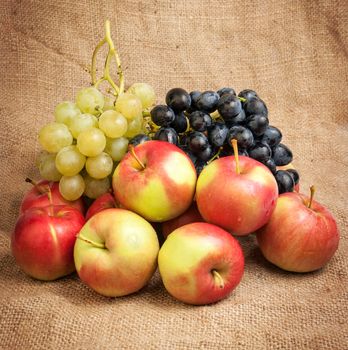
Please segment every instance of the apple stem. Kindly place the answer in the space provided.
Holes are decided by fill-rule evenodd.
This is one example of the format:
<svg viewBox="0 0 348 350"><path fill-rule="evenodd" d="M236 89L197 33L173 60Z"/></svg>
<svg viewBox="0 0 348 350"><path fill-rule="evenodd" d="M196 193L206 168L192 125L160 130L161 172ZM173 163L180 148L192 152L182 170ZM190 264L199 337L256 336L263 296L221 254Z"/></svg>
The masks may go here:
<svg viewBox="0 0 348 350"><path fill-rule="evenodd" d="M219 285L219 286L221 289L224 288L224 282L220 274L214 269L212 271L213 276L215 280Z"/></svg>
<svg viewBox="0 0 348 350"><path fill-rule="evenodd" d="M94 246L95 247L99 248L106 249L105 244L95 242L85 237L80 233L76 236L76 238L81 240Z"/></svg>
<svg viewBox="0 0 348 350"><path fill-rule="evenodd" d="M27 177L26 179L25 177L25 182L27 182L33 185L33 186L37 186L37 182Z"/></svg>
<svg viewBox="0 0 348 350"><path fill-rule="evenodd" d="M134 147L133 145L129 145L129 150L131 154L135 159L144 171L145 167L145 166L137 156L135 152Z"/></svg>
<svg viewBox="0 0 348 350"><path fill-rule="evenodd" d="M49 204L52 205L53 205L52 196L51 190L52 189L48 188L47 195L49 200Z"/></svg>
<svg viewBox="0 0 348 350"><path fill-rule="evenodd" d="M232 145L234 153L235 160L236 164L236 174L240 174L239 160L238 147L237 141L236 139L232 139Z"/></svg>
<svg viewBox="0 0 348 350"><path fill-rule="evenodd" d="M36 187L39 192L42 193L42 194L47 192L48 187L49 188L48 184L47 186L43 185L39 185L38 182L35 181L29 178L25 178L25 182L27 182L34 186L35 187Z"/></svg>
<svg viewBox="0 0 348 350"><path fill-rule="evenodd" d="M311 187L310 185L310 197L308 205L308 208L311 208L312 204L315 191L315 188L313 184Z"/></svg>

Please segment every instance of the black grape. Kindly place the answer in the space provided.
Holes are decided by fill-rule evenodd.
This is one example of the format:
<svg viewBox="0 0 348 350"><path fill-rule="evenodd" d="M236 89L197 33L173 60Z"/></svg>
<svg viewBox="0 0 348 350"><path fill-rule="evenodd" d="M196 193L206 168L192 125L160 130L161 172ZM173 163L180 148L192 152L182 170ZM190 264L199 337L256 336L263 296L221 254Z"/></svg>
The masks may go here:
<svg viewBox="0 0 348 350"><path fill-rule="evenodd" d="M166 96L166 104L173 109L173 111L177 112L182 112L191 106L191 98L187 91L181 88L174 88L170 90L169 90Z"/></svg>

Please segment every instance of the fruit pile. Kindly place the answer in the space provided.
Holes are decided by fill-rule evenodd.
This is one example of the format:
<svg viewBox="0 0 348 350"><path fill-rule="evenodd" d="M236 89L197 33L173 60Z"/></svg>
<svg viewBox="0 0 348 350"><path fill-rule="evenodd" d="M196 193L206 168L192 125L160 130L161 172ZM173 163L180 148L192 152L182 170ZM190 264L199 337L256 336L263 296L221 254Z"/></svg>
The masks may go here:
<svg viewBox="0 0 348 350"><path fill-rule="evenodd" d="M105 38L98 44L92 59L92 86L78 93L76 103L64 102L56 107L56 121L40 130L39 141L47 153L40 156L40 174L47 179L37 182L27 179L34 186L23 199L18 220L11 238L11 249L17 263L26 274L41 280L54 280L76 271L81 280L91 288L102 295L114 297L134 293L146 285L158 267L165 288L175 298L186 303L199 305L212 303L227 297L241 281L244 270L244 258L242 249L236 237L255 233L260 250L268 261L287 271L304 272L318 270L331 259L338 247L339 235L335 220L329 211L313 199L314 186L309 197L298 193L299 174L291 168L292 153L286 146L280 143L282 136L280 130L269 125L267 107L253 90L243 90L237 97L233 89L225 88L217 92L188 92L178 87L167 92L166 104L150 108L156 98L149 84L134 84L124 93L124 79L119 60L110 36L110 29L107 21ZM97 51L106 43L110 46L102 78L96 80L95 62ZM106 80L110 84L113 97L110 104L97 86ZM109 66L112 57L116 59L120 85L116 85L110 76ZM95 199L86 212L82 194Z"/></svg>

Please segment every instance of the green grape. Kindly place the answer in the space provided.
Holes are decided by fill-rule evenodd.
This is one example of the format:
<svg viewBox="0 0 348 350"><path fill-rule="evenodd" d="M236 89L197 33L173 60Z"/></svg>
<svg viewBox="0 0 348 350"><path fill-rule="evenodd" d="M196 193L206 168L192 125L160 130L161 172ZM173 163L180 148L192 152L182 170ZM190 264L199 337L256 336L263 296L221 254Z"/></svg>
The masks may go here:
<svg viewBox="0 0 348 350"><path fill-rule="evenodd" d="M121 161L128 149L128 143L129 143L128 139L124 137L114 139L110 138L106 138L106 145L104 151L110 155L114 162L115 161Z"/></svg>
<svg viewBox="0 0 348 350"><path fill-rule="evenodd" d="M116 111L120 112L122 115L130 121L140 116L142 116L142 107L141 100L136 96L132 94L128 93L124 93L117 98L115 107Z"/></svg>
<svg viewBox="0 0 348 350"><path fill-rule="evenodd" d="M76 99L76 103L79 109L84 113L89 113L95 115L100 114L99 109L103 109L104 103L104 97L103 95L97 88L93 87L88 87L81 90L77 93Z"/></svg>
<svg viewBox="0 0 348 350"><path fill-rule="evenodd" d="M104 112L110 110L114 110L115 106L114 105L115 100L114 96L113 98L109 96L104 96L104 105L103 110Z"/></svg>
<svg viewBox="0 0 348 350"><path fill-rule="evenodd" d="M84 131L93 127L98 127L98 120L94 115L85 113L87 114L81 114L75 117L72 121L69 127L70 130L73 136L73 137L77 139L78 135L83 131Z"/></svg>
<svg viewBox="0 0 348 350"><path fill-rule="evenodd" d="M73 201L76 200L81 197L85 189L85 183L82 176L79 174L72 176L64 176L60 179L59 186L59 190L62 196L67 200Z"/></svg>
<svg viewBox="0 0 348 350"><path fill-rule="evenodd" d="M146 83L133 83L127 92L136 95L140 100L142 104L143 109L149 108L150 107L155 104L156 100L156 97L155 92L152 86Z"/></svg>
<svg viewBox="0 0 348 350"><path fill-rule="evenodd" d="M58 170L55 164L56 154L51 153L47 153L47 154L42 156L39 162L38 166L40 174L41 177L46 180L51 181L58 181L61 179L62 175Z"/></svg>
<svg viewBox="0 0 348 350"><path fill-rule="evenodd" d="M77 174L82 170L84 166L86 161L86 157L80 153L75 145L71 145L63 148L58 153L56 157L55 163L57 168L59 172L65 176L73 176Z"/></svg>
<svg viewBox="0 0 348 350"><path fill-rule="evenodd" d="M107 192L110 191L111 186L109 177L105 177L104 179L95 179L89 176L90 175L86 175L85 174L84 179L86 185L84 193L86 196L92 199L98 198L98 197Z"/></svg>
<svg viewBox="0 0 348 350"><path fill-rule="evenodd" d="M118 112L113 110L110 110L103 113L102 114L99 118L99 128L104 132L107 137L116 138L123 136L126 133L128 126L127 120L123 115Z"/></svg>
<svg viewBox="0 0 348 350"><path fill-rule="evenodd" d="M73 119L80 114L81 114L81 112L78 108L75 103L69 101L65 101L60 103L55 107L54 115L55 117L55 121L59 123L63 123L69 127L70 124Z"/></svg>
<svg viewBox="0 0 348 350"><path fill-rule="evenodd" d="M143 131L143 119L142 115L134 119L128 123L128 128L126 133L123 137L132 138Z"/></svg>
<svg viewBox="0 0 348 350"><path fill-rule="evenodd" d="M50 155L50 153L44 150L41 150L37 156L35 160L35 164L37 168L39 168L42 161L49 155Z"/></svg>
<svg viewBox="0 0 348 350"><path fill-rule="evenodd" d="M73 138L68 128L65 124L61 123L57 123L53 122L48 124L41 128L39 132L39 141L43 149L51 153L56 153L62 148L71 145L73 141Z"/></svg>
<svg viewBox="0 0 348 350"><path fill-rule="evenodd" d="M84 155L90 157L94 157L100 154L104 150L106 143L106 138L104 134L100 129L96 128L91 128L80 133L77 139L77 146L79 151Z"/></svg>
<svg viewBox="0 0 348 350"><path fill-rule="evenodd" d="M112 168L113 170L113 161L111 157L111 156L104 152L102 152L102 153L95 157L91 157L87 158L86 165L86 170L88 174L92 177L96 179L101 179L106 177L111 174Z"/></svg>

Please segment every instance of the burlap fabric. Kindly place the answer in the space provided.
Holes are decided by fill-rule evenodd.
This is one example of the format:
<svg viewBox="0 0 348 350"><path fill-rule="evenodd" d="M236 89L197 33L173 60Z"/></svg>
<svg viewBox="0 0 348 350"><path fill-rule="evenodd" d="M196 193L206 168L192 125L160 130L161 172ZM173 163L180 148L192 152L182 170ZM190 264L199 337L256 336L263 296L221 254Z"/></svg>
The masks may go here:
<svg viewBox="0 0 348 350"><path fill-rule="evenodd" d="M233 1L171 1L167 0L81 1L56 0L42 1L0 0L0 62L2 79L0 84L1 142L0 329L0 349L299 349L348 349L347 306L347 155L348 141L347 112L348 98L347 41L348 3L344 1L297 1L275 0L239 2ZM129 297L110 299L99 296L81 283L75 274L55 282L43 283L25 276L15 264L9 250L9 235L15 223L21 198L29 186L23 180L26 176L39 177L34 165L39 148L37 134L40 126L51 120L54 106L60 101L72 99L79 88L89 84L89 77L83 69L89 63L93 47L103 35L103 23L106 18L111 19L112 33L121 54L127 83L145 81L154 85L160 102L169 88L178 86L188 89L217 89L224 86L255 89L268 104L271 123L283 130L285 143L291 147L295 156L294 162L301 175L301 188L306 191L311 183L317 186L317 200L326 205L337 218L342 237L338 251L327 267L315 273L299 275L283 272L265 261L258 250L253 236L241 239L246 259L246 270L242 282L229 298L214 305L201 307L190 307L172 299L165 290L157 273L145 289Z"/></svg>

